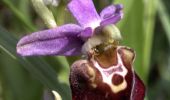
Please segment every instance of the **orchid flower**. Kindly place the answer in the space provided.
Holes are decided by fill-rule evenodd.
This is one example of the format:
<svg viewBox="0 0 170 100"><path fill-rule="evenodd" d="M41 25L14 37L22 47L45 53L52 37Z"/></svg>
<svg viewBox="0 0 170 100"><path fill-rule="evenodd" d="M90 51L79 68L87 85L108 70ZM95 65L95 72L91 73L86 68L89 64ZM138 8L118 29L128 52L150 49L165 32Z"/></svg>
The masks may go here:
<svg viewBox="0 0 170 100"><path fill-rule="evenodd" d="M29 35L24 37L18 42L17 47L17 53L23 56L40 55L59 55L68 56L85 55L86 59L75 61L71 67L70 78L70 83L72 91L72 99L75 100L129 100L143 100L145 93L145 89L144 85L137 75L134 71L133 67L133 63L135 56L135 54L133 50L129 48L118 44L121 39L120 30L114 25L123 18L123 11L122 13L123 6L120 4L115 5L111 5L103 9L100 14L97 13L92 0L72 0L67 4L68 9L74 17L77 20L78 24L67 24L54 28L33 33Z"/></svg>

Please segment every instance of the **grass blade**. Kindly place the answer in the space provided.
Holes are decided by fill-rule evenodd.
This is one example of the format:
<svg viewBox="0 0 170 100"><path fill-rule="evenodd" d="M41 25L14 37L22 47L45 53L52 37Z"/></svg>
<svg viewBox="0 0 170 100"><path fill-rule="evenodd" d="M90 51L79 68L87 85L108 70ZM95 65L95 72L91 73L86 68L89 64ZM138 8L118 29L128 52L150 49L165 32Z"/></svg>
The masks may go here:
<svg viewBox="0 0 170 100"><path fill-rule="evenodd" d="M163 4L162 0L157 0L159 1L158 6L158 11L159 17L162 23L163 27L165 30L166 35L168 39L170 45L170 15L168 15L167 9L166 9L164 4Z"/></svg>
<svg viewBox="0 0 170 100"><path fill-rule="evenodd" d="M155 21L155 17L157 9L156 10L157 6L156 8L157 4L157 0L143 0L144 2L144 12L145 10L144 17L144 40L143 55L143 68L144 78L146 82L147 80L150 68L151 51L152 47L153 37L154 29Z"/></svg>
<svg viewBox="0 0 170 100"><path fill-rule="evenodd" d="M56 90L62 96L63 100L70 100L71 96L70 93L71 93L68 85L62 84L57 80L57 75L54 69L51 68L48 63L44 62L42 58L38 57L29 57L25 58L19 57L16 53L15 46L16 48L17 39L13 37L10 33L6 31L1 27L0 28L0 35L1 35L0 39L0 43L1 47L5 48L5 51L9 53L9 51L12 58L13 56L15 61L16 60L23 65L24 68L26 69L34 76L43 84L47 87L51 89Z"/></svg>

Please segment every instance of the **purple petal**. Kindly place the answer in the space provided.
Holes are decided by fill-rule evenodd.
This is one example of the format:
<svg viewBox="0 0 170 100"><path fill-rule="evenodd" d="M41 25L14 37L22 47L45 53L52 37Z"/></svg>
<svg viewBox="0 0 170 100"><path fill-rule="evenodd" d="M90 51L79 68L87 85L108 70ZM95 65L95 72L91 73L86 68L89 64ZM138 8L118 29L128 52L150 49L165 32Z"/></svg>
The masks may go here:
<svg viewBox="0 0 170 100"><path fill-rule="evenodd" d="M103 20L104 19L114 15L116 13L123 9L123 5L121 4L117 4L119 5L112 5L108 6L101 11L100 16Z"/></svg>
<svg viewBox="0 0 170 100"><path fill-rule="evenodd" d="M94 28L100 25L100 22L101 20L98 14L97 13L93 3L92 0L71 0L69 4L68 3L68 8L73 15L81 26L86 27L90 27Z"/></svg>
<svg viewBox="0 0 170 100"><path fill-rule="evenodd" d="M101 11L100 15L102 19L102 22L99 24L102 25L115 24L116 23L123 18L123 14L122 9L123 9L123 5L119 4L117 5L111 5L105 8Z"/></svg>
<svg viewBox="0 0 170 100"><path fill-rule="evenodd" d="M107 7L102 10L100 14L100 17L103 19L107 18L113 15L116 11L116 7L113 5L111 5Z"/></svg>
<svg viewBox="0 0 170 100"><path fill-rule="evenodd" d="M102 26L103 26L111 24L116 24L120 19L121 21L121 15L115 15L117 16L113 16L104 20L99 24Z"/></svg>
<svg viewBox="0 0 170 100"><path fill-rule="evenodd" d="M82 38L81 39L85 41L93 35L93 31L92 28L88 27L84 29L78 36Z"/></svg>
<svg viewBox="0 0 170 100"><path fill-rule="evenodd" d="M72 55L79 55L81 51L81 47L83 43L81 39L76 36L82 31L82 28L80 26L72 24L68 24L52 29L46 30L33 33L24 37L18 42L17 47L17 53L23 56L40 55L67 55L65 56Z"/></svg>

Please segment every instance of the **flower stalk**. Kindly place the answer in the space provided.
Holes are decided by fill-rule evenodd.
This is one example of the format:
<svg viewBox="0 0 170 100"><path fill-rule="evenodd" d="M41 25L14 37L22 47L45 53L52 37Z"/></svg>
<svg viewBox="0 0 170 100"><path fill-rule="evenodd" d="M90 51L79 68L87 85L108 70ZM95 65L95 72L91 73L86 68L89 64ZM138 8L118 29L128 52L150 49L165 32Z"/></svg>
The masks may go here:
<svg viewBox="0 0 170 100"><path fill-rule="evenodd" d="M44 0L32 0L32 3L36 11L43 20L46 25L50 28L54 28L58 26L57 25L56 22L52 13L47 7L43 1Z"/></svg>

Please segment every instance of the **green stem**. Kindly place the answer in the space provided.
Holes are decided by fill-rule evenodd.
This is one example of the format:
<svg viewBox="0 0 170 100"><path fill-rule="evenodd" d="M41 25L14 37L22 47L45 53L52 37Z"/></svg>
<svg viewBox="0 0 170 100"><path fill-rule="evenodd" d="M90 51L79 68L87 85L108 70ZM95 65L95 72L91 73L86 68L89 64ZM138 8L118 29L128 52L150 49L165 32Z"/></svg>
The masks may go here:
<svg viewBox="0 0 170 100"><path fill-rule="evenodd" d="M3 3L7 5L10 9L16 16L17 17L31 30L29 31L35 31L36 29L32 23L25 17L27 16L23 16L25 15L17 9L9 0L2 0Z"/></svg>
<svg viewBox="0 0 170 100"><path fill-rule="evenodd" d="M57 25L54 18L53 14L46 6L42 0L32 0L32 3L36 11L43 20L45 23L49 28L53 28L57 27Z"/></svg>

